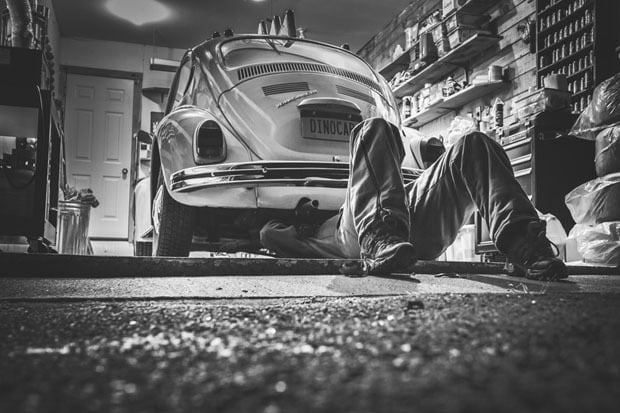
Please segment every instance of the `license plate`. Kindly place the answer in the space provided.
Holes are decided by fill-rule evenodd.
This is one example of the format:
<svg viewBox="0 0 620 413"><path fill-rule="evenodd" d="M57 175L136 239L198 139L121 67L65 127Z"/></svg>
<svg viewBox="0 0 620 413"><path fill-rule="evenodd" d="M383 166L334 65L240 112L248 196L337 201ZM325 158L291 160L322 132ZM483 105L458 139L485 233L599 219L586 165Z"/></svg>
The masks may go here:
<svg viewBox="0 0 620 413"><path fill-rule="evenodd" d="M321 117L301 117L301 123L302 135L304 138L321 140L338 141L348 142L351 130L360 122L350 120Z"/></svg>

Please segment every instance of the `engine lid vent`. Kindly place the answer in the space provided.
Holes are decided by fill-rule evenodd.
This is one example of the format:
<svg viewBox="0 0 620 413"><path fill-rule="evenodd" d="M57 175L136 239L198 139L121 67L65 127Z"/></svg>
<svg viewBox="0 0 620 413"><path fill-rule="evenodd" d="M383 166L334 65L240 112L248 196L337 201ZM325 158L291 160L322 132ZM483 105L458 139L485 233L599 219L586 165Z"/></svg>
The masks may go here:
<svg viewBox="0 0 620 413"><path fill-rule="evenodd" d="M367 94L354 89L349 88L341 85L336 85L336 89L339 94L344 95L358 99L366 102L374 106L375 105L375 101L371 96Z"/></svg>
<svg viewBox="0 0 620 413"><path fill-rule="evenodd" d="M309 72L330 74L350 79L373 89L380 93L382 92L379 86L374 80L352 71L346 70L323 64L309 63L273 63L259 64L240 68L237 72L239 81L258 76L269 74L287 72Z"/></svg>
<svg viewBox="0 0 620 413"><path fill-rule="evenodd" d="M293 92L308 91L309 87L308 83L304 82L293 82L291 83L284 83L271 85L262 87L262 89L265 95L266 96L285 93Z"/></svg>

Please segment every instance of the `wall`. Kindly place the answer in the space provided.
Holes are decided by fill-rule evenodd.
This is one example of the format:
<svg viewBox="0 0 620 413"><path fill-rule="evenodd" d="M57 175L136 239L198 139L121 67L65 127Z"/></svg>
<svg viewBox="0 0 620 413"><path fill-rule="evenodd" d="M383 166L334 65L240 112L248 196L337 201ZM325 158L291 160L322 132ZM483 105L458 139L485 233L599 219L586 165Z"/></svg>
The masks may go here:
<svg viewBox="0 0 620 413"><path fill-rule="evenodd" d="M473 111L476 106L492 104L496 97L500 97L505 103L505 124L509 124L514 120L513 111L514 102L528 93L528 89L536 84L536 69L535 54L529 52L529 47L518 37L517 26L528 18L534 19L535 2L528 0L502 0L496 2L497 6L490 10L499 16L495 20L497 32L502 38L497 46L476 57L470 73L470 78L486 73L490 64L497 64L509 68L509 78L511 85L502 90L499 94L486 96L468 104L456 112L452 112L441 117L420 128L421 132L431 136L446 136L452 119L457 115L464 115ZM405 43L404 29L411 22L415 22L420 18L441 7L441 1L433 0L423 0L411 4L360 50L358 54L367 60L376 68L380 68L390 61L394 47L398 42L404 49ZM455 80L460 81L464 76L463 70L456 70L455 75ZM503 6L502 13L497 12Z"/></svg>
<svg viewBox="0 0 620 413"><path fill-rule="evenodd" d="M157 87L169 87L174 73L167 72L152 71L149 67L151 57L173 60L180 60L186 50L181 49L174 49L136 44L77 38L62 38L60 42L61 54L60 65L143 73L143 79L142 88ZM150 112L163 110L163 102L155 96L143 96L141 104L141 128L150 132Z"/></svg>

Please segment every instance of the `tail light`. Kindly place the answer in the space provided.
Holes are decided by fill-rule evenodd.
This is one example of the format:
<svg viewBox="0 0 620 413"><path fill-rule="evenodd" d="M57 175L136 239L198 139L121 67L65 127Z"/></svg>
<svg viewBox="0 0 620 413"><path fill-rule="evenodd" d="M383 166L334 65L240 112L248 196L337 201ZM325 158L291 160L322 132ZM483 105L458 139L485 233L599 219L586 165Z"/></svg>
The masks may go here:
<svg viewBox="0 0 620 413"><path fill-rule="evenodd" d="M197 164L205 164L214 163L222 161L226 158L226 144L223 132L220 126L214 120L207 120L200 125L195 134L195 156Z"/></svg>

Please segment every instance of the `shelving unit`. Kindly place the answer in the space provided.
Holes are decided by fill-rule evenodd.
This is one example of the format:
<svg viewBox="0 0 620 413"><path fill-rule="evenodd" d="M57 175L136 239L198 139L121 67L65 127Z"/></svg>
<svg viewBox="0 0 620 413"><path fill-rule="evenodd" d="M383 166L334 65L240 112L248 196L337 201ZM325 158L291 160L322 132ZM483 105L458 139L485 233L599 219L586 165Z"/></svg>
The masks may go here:
<svg viewBox="0 0 620 413"><path fill-rule="evenodd" d="M469 102L497 91L506 86L509 82L499 81L482 84L473 85L450 96L435 102L424 110L403 120L403 125L410 126L421 127L447 113L458 109Z"/></svg>
<svg viewBox="0 0 620 413"><path fill-rule="evenodd" d="M497 0L470 0L457 9L457 11L470 14L481 14L486 11L493 6L497 4Z"/></svg>
<svg viewBox="0 0 620 413"><path fill-rule="evenodd" d="M393 90L396 97L401 98L405 96L413 94L423 88L425 83L433 83L440 80L459 67L465 67L480 53L491 46L498 43L501 37L496 35L476 34L419 72L410 77L408 80L402 83Z"/></svg>
<svg viewBox="0 0 620 413"><path fill-rule="evenodd" d="M410 53L419 47L419 42L415 42L412 46L403 51L403 53L395 57L394 59L383 66L377 71L388 79L398 72L406 69L409 65L411 60ZM458 8L450 12L447 16L443 16L444 19L456 13L475 14L481 14L498 3L494 0L470 0Z"/></svg>
<svg viewBox="0 0 620 413"><path fill-rule="evenodd" d="M613 33L617 30L615 18L618 12L618 3L604 0L537 0L536 6L537 16L537 76L539 89L544 86L544 80L548 75L561 74L566 75L569 89L573 94L571 101L572 111L579 114L591 101L593 88L605 79L617 72L618 66L614 54Z"/></svg>
<svg viewBox="0 0 620 413"><path fill-rule="evenodd" d="M17 81L12 83L8 82L0 82L3 92L0 98L0 141L4 146L4 151L0 156L0 221L2 225L0 236L25 236L31 238L41 238L50 243L55 242L57 219L56 209L59 189L65 182L62 151L63 133L55 114L56 110L50 91L40 90L36 84L25 84ZM19 52L41 53L25 49ZM18 122L6 122L7 118Z"/></svg>
<svg viewBox="0 0 620 413"><path fill-rule="evenodd" d="M386 64L377 71L381 74L387 79L391 78L394 74L402 70L404 70L409 67L410 61L410 54L415 48L419 47L419 43L415 42L412 46L407 49L401 54L396 57L390 62Z"/></svg>

